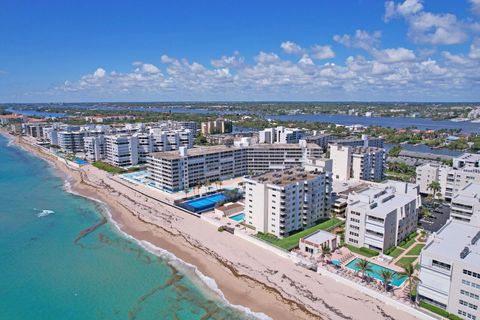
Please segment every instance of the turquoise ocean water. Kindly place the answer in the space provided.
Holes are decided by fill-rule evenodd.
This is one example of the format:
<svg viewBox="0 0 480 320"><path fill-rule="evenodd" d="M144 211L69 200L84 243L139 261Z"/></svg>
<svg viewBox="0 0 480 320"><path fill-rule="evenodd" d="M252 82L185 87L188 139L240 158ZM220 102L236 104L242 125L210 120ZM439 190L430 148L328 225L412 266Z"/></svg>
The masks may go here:
<svg viewBox="0 0 480 320"><path fill-rule="evenodd" d="M187 319L250 319L254 317L228 305L213 291L209 289L193 269L168 255L158 256L148 252L133 240L123 235L110 223L102 224L92 232L80 237L82 231L101 223L105 212L100 204L64 191L64 180L54 175L49 164L13 145L0 134L0 319Z"/></svg>

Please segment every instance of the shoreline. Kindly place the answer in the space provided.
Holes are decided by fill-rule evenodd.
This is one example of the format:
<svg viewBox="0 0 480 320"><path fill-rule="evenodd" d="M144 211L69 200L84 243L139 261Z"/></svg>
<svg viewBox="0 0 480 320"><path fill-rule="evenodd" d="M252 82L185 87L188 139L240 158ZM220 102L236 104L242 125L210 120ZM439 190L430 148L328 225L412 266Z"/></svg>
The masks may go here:
<svg viewBox="0 0 480 320"><path fill-rule="evenodd" d="M111 215L111 221L123 233L140 243L149 243L163 251L170 253L175 257L196 269L202 275L214 280L221 293L229 304L238 309L244 306L257 316L262 313L274 319L360 319L366 317L373 319L416 319L409 314L347 286L319 274L307 272L290 261L273 255L266 250L238 238L234 241L230 241L232 236L217 232L215 228L200 219L166 206L154 202L119 185L104 172L98 172L96 168L74 169L59 161L49 154L21 138L7 135L15 140L16 144L42 158L48 158L55 168L68 178L71 190L81 196L99 201L107 207ZM203 233L199 234L197 229L203 229ZM245 249L245 252L235 251Z"/></svg>
<svg viewBox="0 0 480 320"><path fill-rule="evenodd" d="M20 137L16 137L0 131L5 137L24 150L48 162L52 169L53 173L66 181L65 191L75 195L95 202L104 207L107 215L107 219L121 235L135 242L145 250L158 256L172 256L169 258L179 260L187 268L191 268L202 283L202 290L208 290L217 295L225 305L258 319L281 319L270 315L260 310L255 312L247 305L243 303L233 303L228 296L235 296L235 301L244 299L244 294L237 294L234 288L230 289L218 283L217 279L207 275L201 270L200 265L210 268L211 266L201 261L202 257L201 253L193 253L187 248L179 246L167 240L148 236L144 233L152 230L159 231L160 227L137 216L124 207L125 213L116 205L108 201L91 190L86 188L81 174L77 170L59 162L53 155L47 153L26 141ZM298 305L296 309L289 308L283 312L288 311L288 318L293 317L297 319L319 319L320 315L314 314ZM264 285L251 278L252 283L245 283L247 287L253 291L266 290L267 295L272 295L274 288L260 288ZM141 223L150 226L148 231L139 230L134 227L127 227L127 223L135 224L134 217ZM276 292L275 302L282 301L285 305L298 304L295 302L284 299ZM240 278L247 276L231 274L239 281L246 282ZM267 313L276 314L284 308L278 308L279 310L271 310ZM230 279L232 287L241 286ZM266 295L256 291L255 297L260 297ZM219 268L224 267L231 271L235 271L220 263ZM260 306L264 304L255 302L253 305ZM168 235L175 235L163 230ZM130 218L124 214L129 212ZM187 260L196 261L193 263ZM157 251L162 251L160 255Z"/></svg>

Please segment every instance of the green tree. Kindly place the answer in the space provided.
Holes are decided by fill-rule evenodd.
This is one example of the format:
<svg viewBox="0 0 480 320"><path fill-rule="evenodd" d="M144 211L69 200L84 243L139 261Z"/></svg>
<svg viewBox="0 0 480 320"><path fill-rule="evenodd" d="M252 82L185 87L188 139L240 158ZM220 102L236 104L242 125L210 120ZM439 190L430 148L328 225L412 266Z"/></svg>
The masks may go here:
<svg viewBox="0 0 480 320"><path fill-rule="evenodd" d="M441 190L441 186L439 182L435 180L436 181L432 181L427 187L427 190L431 190L433 194L433 198L436 199L438 195L438 194Z"/></svg>
<svg viewBox="0 0 480 320"><path fill-rule="evenodd" d="M365 259L360 259L356 262L355 266L357 269L357 271L361 273L363 278L365 278L367 274L367 273L372 271L371 264Z"/></svg>
<svg viewBox="0 0 480 320"><path fill-rule="evenodd" d="M385 293L388 289L388 286L391 281L392 281L393 277L393 273L390 271L384 269L380 271L380 278L381 278L384 285Z"/></svg>
<svg viewBox="0 0 480 320"><path fill-rule="evenodd" d="M388 151L388 156L393 157L398 157L403 148L399 145L397 145L390 149L389 153Z"/></svg>
<svg viewBox="0 0 480 320"><path fill-rule="evenodd" d="M331 254L331 250L329 246L328 245L324 243L321 247L322 257L323 258L330 255Z"/></svg>
<svg viewBox="0 0 480 320"><path fill-rule="evenodd" d="M402 276L406 276L407 278L409 288L410 298L412 295L413 289L414 289L420 280L415 274L415 268L410 264L404 267L404 271L399 274Z"/></svg>

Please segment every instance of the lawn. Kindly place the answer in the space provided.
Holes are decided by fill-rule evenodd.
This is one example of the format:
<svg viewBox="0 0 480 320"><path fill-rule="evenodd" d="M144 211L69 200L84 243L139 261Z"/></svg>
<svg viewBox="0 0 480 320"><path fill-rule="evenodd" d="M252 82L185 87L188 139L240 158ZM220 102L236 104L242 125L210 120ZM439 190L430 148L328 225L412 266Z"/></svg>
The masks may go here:
<svg viewBox="0 0 480 320"><path fill-rule="evenodd" d="M400 247L404 249L408 249L410 246L414 244L416 240L415 237L413 237L405 243L400 245Z"/></svg>
<svg viewBox="0 0 480 320"><path fill-rule="evenodd" d="M405 254L411 256L416 256L420 255L420 253L422 249L425 245L426 244L418 244L416 245Z"/></svg>
<svg viewBox="0 0 480 320"><path fill-rule="evenodd" d="M444 310L440 308L433 305L427 303L423 301L420 302L420 307L421 307L439 315L445 318L453 320L458 320L463 319L453 314L451 314Z"/></svg>
<svg viewBox="0 0 480 320"><path fill-rule="evenodd" d="M405 249L399 248L401 247L397 247L389 253L387 254L390 256L394 258L396 258L405 251L403 250Z"/></svg>
<svg viewBox="0 0 480 320"><path fill-rule="evenodd" d="M404 268L408 265L414 264L412 263L418 258L416 257L403 257L395 263L396 265Z"/></svg>
<svg viewBox="0 0 480 320"><path fill-rule="evenodd" d="M278 239L275 235L259 233L255 236L258 238L271 243L276 246L277 246L286 250L291 250L297 247L300 239L309 235L319 230L328 230L340 225L344 222L343 221L335 218L332 218L310 228L298 232L287 237L282 239Z"/></svg>
<svg viewBox="0 0 480 320"><path fill-rule="evenodd" d="M92 164L92 165L98 168L107 172L117 174L124 173L128 172L126 170L109 164L101 161L97 161Z"/></svg>
<svg viewBox="0 0 480 320"><path fill-rule="evenodd" d="M364 247L358 248L351 245L347 245L347 248L351 251L360 255L367 257L373 257L378 255L379 253L378 251L374 250Z"/></svg>

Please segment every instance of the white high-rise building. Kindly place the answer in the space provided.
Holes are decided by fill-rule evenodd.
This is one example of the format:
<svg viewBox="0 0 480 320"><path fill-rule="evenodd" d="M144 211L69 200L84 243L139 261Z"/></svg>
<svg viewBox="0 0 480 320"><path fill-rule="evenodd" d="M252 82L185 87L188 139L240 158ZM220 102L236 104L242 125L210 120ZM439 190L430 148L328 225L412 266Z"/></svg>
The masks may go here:
<svg viewBox="0 0 480 320"><path fill-rule="evenodd" d="M386 158L384 149L372 147L353 147L344 145L330 144L330 157L333 161L333 178L340 180L347 180L351 179L360 180L379 181L383 179L385 163Z"/></svg>
<svg viewBox="0 0 480 320"><path fill-rule="evenodd" d="M84 145L86 157L89 161L93 162L98 161L105 159L106 154L106 150L105 137L103 136L91 136L89 137L85 137L84 140Z"/></svg>
<svg viewBox="0 0 480 320"><path fill-rule="evenodd" d="M255 228L257 232L269 233L281 238L287 236L292 232L313 226L320 221L329 217L331 204L331 172L308 172L299 168L269 172L258 176L245 178L245 220L247 224Z"/></svg>
<svg viewBox="0 0 480 320"><path fill-rule="evenodd" d="M420 196L418 190L418 186L413 184L394 181L390 181L370 187L360 191L350 193L347 200L345 242L356 247L365 247L377 250L382 252L396 245L410 234L416 230L418 219L418 212L421 202Z"/></svg>
<svg viewBox="0 0 480 320"><path fill-rule="evenodd" d="M449 220L438 232L431 235L421 253L420 262L419 282L417 290L418 300L423 301L443 309L463 319L480 319L480 225L466 223L456 220Z"/></svg>
<svg viewBox="0 0 480 320"><path fill-rule="evenodd" d="M475 154L466 153L453 159L453 166L451 167L441 165L427 164L417 167L416 172L416 181L421 187L420 191L424 194L431 194L434 192L428 188L432 181L438 181L441 187L440 194L441 197L449 200L459 191L470 183L480 183L480 155Z"/></svg>
<svg viewBox="0 0 480 320"><path fill-rule="evenodd" d="M454 220L458 220L463 222L472 224L480 227L480 184L476 183L471 183L466 186L460 190L452 197L451 202L451 208L450 215Z"/></svg>
<svg viewBox="0 0 480 320"><path fill-rule="evenodd" d="M441 189L438 193L444 196L446 192L447 182L447 177L448 173L451 168L443 165L432 163L428 163L423 165L416 168L416 183L418 184L420 189L420 193L425 194L433 195L433 191L430 187L431 183L435 181L439 182Z"/></svg>
<svg viewBox="0 0 480 320"><path fill-rule="evenodd" d="M300 140L304 138L305 134L303 130L294 128L286 128L281 126L274 128L269 128L259 131L259 143L272 144L276 143L285 144L291 143L294 144L299 143Z"/></svg>
<svg viewBox="0 0 480 320"><path fill-rule="evenodd" d="M106 154L106 161L116 166L129 166L138 164L139 157L138 156L138 139L136 136L126 135L112 135L108 136L105 136Z"/></svg>
<svg viewBox="0 0 480 320"><path fill-rule="evenodd" d="M188 129L178 130L167 130L157 129L153 128L155 129L150 129L150 134L153 139L153 152L161 152L174 150L178 150L179 147L193 148L194 136L192 131Z"/></svg>
<svg viewBox="0 0 480 320"><path fill-rule="evenodd" d="M73 152L71 153L79 152L84 150L84 139L86 135L86 131L61 131L57 133L58 139L58 144L63 151L68 152Z"/></svg>
<svg viewBox="0 0 480 320"><path fill-rule="evenodd" d="M272 144L236 146L223 146L201 147L189 149L183 148L179 151L173 151L152 153L148 158L148 170L157 187L171 192L193 187L203 182L228 179L248 174L262 173L269 170L280 170L297 166L301 166L306 159L311 158L321 157L322 149L316 145L308 144L304 143L294 144Z"/></svg>

